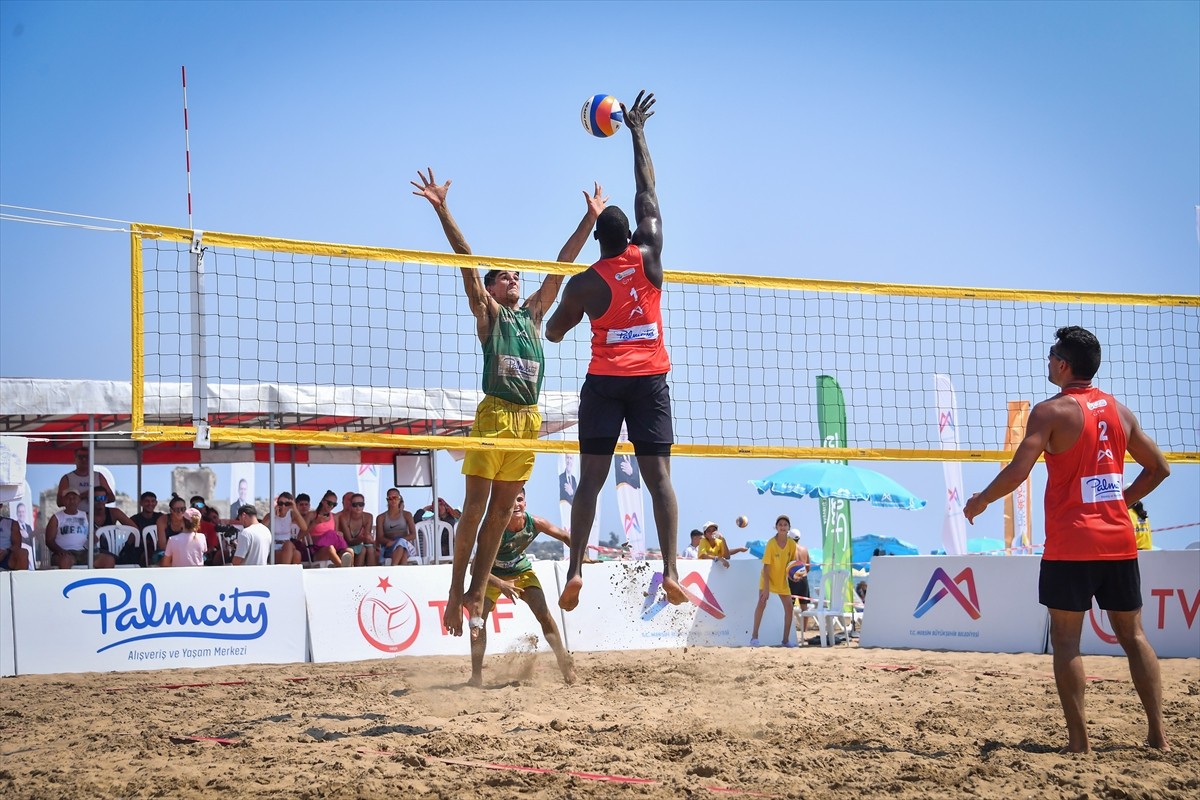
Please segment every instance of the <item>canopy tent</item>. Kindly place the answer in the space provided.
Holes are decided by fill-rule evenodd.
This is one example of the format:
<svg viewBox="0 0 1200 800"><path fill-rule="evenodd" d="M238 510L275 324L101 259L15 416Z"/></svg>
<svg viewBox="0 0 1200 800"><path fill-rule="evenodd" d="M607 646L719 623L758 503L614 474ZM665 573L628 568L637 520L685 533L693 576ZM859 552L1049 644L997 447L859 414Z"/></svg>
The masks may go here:
<svg viewBox="0 0 1200 800"><path fill-rule="evenodd" d="M272 460L269 445L213 442L210 449L196 449L191 442L135 441L131 435L132 389L129 381L0 378L0 434L17 434L29 438L28 464L70 464L81 441L94 438L96 461L110 465L263 462L374 464L391 463L396 449L276 444ZM210 424L287 430L382 434L466 436L482 392L451 389L405 389L315 386L303 387L269 384L208 384ZM191 384L148 383L145 387L146 425L191 426ZM542 437L569 427L577 422L578 396L560 392L543 392L540 407L543 416Z"/></svg>

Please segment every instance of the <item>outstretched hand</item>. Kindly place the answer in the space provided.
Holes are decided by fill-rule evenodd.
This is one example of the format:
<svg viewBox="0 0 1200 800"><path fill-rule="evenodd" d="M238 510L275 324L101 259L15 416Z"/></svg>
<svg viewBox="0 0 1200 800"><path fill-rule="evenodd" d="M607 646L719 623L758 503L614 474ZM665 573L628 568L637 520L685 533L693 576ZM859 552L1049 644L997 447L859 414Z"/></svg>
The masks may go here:
<svg viewBox="0 0 1200 800"><path fill-rule="evenodd" d="M437 185L433 175L432 168L428 168L428 178L418 169L418 176L421 182L409 181L418 190L413 192L414 195L425 197L435 209L439 208L444 205L448 191L452 181L448 180L441 186Z"/></svg>
<svg viewBox="0 0 1200 800"><path fill-rule="evenodd" d="M606 206L609 197L602 197L603 191L601 185L595 181L595 185L594 195L589 195L584 189L583 192L588 209L588 214L593 217L598 217Z"/></svg>
<svg viewBox="0 0 1200 800"><path fill-rule="evenodd" d="M648 93L644 90L640 90L632 106L628 108L622 103L621 106L625 123L631 129L642 129L647 119L654 113L651 109L655 102L653 93Z"/></svg>

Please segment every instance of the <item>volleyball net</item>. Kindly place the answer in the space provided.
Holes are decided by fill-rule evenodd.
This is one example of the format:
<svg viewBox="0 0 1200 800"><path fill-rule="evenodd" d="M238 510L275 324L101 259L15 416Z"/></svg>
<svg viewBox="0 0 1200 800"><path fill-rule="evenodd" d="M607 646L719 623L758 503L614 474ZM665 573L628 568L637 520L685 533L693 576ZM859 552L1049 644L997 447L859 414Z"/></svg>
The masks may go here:
<svg viewBox="0 0 1200 800"><path fill-rule="evenodd" d="M1039 401L1055 391L1046 379L1047 351L1059 326L1080 325L1096 333L1104 349L1096 384L1125 402L1172 461L1200 461L1200 300L1194 296L1076 293L901 285L667 271L662 303L678 455L912 460L1007 460L1008 401ZM131 234L134 432L140 440L193 440L201 427L213 444L247 442L408 449L531 449L544 452L573 452L578 393L590 359L590 331L585 320L560 344L545 343L542 437L531 443L466 438L481 392L482 355L474 318L467 307L460 267L520 270L525 297L549 274L574 274L581 265L300 241L134 224ZM843 392L849 435L843 448L824 448L817 429L817 376L834 377ZM946 445L939 433L934 374L949 376L957 400L957 444Z"/></svg>

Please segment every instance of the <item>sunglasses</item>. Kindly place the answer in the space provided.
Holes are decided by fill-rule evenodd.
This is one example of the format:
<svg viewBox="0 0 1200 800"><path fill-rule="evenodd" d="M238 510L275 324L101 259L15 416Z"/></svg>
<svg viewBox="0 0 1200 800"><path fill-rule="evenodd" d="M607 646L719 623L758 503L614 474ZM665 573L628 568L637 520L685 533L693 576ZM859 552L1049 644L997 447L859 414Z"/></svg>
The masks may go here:
<svg viewBox="0 0 1200 800"><path fill-rule="evenodd" d="M365 502L359 502L355 503L351 503L352 507L359 508L365 507Z"/></svg>
<svg viewBox="0 0 1200 800"><path fill-rule="evenodd" d="M277 506L280 507L291 507L293 503L289 502L285 502L279 501L281 502L277 502Z"/></svg>
<svg viewBox="0 0 1200 800"><path fill-rule="evenodd" d="M106 494L98 494L94 496L95 501L105 501L108 499Z"/></svg>

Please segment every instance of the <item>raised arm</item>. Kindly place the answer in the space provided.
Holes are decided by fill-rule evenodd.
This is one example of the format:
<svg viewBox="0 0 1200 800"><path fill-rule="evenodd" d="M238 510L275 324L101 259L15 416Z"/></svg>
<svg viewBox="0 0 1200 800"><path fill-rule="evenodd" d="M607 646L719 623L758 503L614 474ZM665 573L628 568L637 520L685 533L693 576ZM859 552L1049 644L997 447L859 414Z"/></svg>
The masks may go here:
<svg viewBox="0 0 1200 800"><path fill-rule="evenodd" d="M434 178L432 169L428 167L428 176L418 171L419 182L409 181L416 189L413 194L427 199L434 208L450 246L455 253L462 255L471 255L472 251L447 206L447 194L452 181L448 179L445 184L438 185ZM477 269L473 267L461 267L461 271L465 292L471 312L479 322L484 336L490 325L490 318L494 316L496 303L486 291ZM485 321L489 323L488 328L483 328Z"/></svg>
<svg viewBox="0 0 1200 800"><path fill-rule="evenodd" d="M571 235L558 254L556 261L569 263L575 261L591 233L597 218L606 205L608 198L602 196L603 189L598 182L594 184L594 194L590 195L583 191L587 208L577 228ZM544 280L538 290L530 296L525 305L530 309L534 324L538 325L555 300L564 277L560 275L549 275Z"/></svg>
<svg viewBox="0 0 1200 800"><path fill-rule="evenodd" d="M570 544L570 535L564 530L554 525L544 518L533 516L534 528L538 533L545 534L569 546Z"/></svg>
<svg viewBox="0 0 1200 800"><path fill-rule="evenodd" d="M580 273L568 280L560 303L547 322L545 334L547 340L557 343L561 341L567 333L581 321L585 312L584 299L585 292L581 286L581 282L585 280L587 273Z"/></svg>
<svg viewBox="0 0 1200 800"><path fill-rule="evenodd" d="M654 113L651 109L655 102L653 93L640 92L632 105L628 110L623 104L624 118L633 142L636 191L634 209L637 226L631 241L642 250L645 273L656 287L662 288L662 273L661 254L663 241L661 227L661 217L656 190L655 174L644 132L645 121Z"/></svg>

